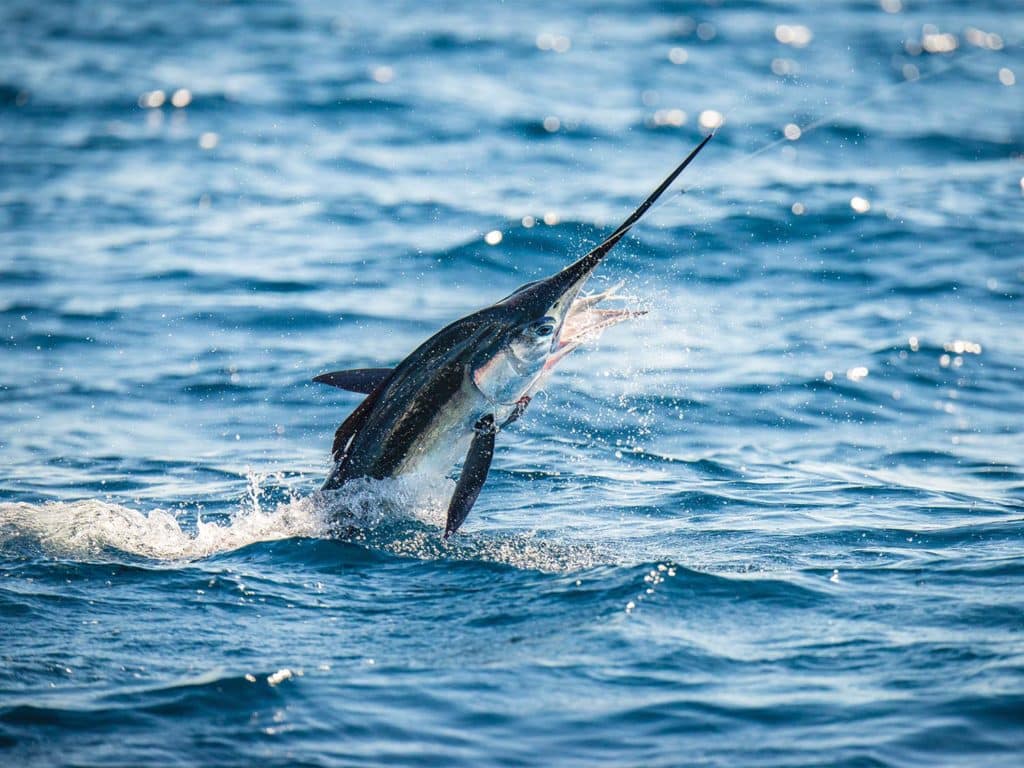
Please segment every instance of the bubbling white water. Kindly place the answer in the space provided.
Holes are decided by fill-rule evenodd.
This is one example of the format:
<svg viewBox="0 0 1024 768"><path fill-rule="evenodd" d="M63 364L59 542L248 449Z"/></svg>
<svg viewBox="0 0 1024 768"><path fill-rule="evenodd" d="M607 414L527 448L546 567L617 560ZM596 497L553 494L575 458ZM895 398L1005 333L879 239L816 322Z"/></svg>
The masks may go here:
<svg viewBox="0 0 1024 768"><path fill-rule="evenodd" d="M145 558L174 561L201 559L259 542L299 537L321 538L361 536L387 521L415 519L430 524L443 524L441 494L451 493L450 480L444 489L415 476L379 481L355 481L341 491L313 494L300 498L294 497L265 510L262 500L266 476L250 472L245 500L227 519L205 520L157 508L145 512L105 500L91 499L68 502L0 503L0 549L17 540L33 542L48 554L65 557L97 557L110 550Z"/></svg>
<svg viewBox="0 0 1024 768"><path fill-rule="evenodd" d="M125 555L174 564L199 560L261 542L295 538L330 538L347 540L396 555L424 559L481 560L548 572L572 571L612 560L591 543L546 540L530 532L461 534L449 540L442 539L447 504L455 483L419 474L390 479L351 481L339 490L292 497L272 506L264 503L265 475L249 472L246 496L235 512L208 521L188 513L154 509L145 512L106 500L90 499L68 502L0 503L0 550L40 551L47 556L86 561L120 560Z"/></svg>

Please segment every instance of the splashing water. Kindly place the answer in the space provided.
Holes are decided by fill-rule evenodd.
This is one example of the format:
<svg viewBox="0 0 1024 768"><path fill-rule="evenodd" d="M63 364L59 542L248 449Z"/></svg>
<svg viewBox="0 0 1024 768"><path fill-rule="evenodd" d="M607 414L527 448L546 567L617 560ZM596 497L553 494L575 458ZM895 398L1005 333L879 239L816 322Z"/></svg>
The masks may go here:
<svg viewBox="0 0 1024 768"><path fill-rule="evenodd" d="M440 535L454 482L416 474L382 480L363 479L350 482L343 489L290 498L266 509L264 502L268 478L280 482L281 475L249 471L246 477L246 493L236 512L213 520L158 508L145 512L99 499L65 502L0 504L0 551L34 545L46 555L84 560L101 560L126 555L168 562L193 561L236 550L256 543L293 538L333 538L358 543L392 554L417 558L478 559L538 570L561 571L587 567L608 560L599 556L595 545L546 542L529 533L503 536L465 535L446 542Z"/></svg>
<svg viewBox="0 0 1024 768"><path fill-rule="evenodd" d="M327 519L309 499L285 503L270 511L241 509L225 523L196 519L193 531L178 514L157 508L146 513L117 504L99 500L84 500L75 502L53 502L42 504L17 503L0 505L0 548L8 547L16 540L21 544L34 540L45 553L56 556L80 559L95 559L114 552L145 558L170 561L196 560L243 547L256 542L293 537L316 537L325 535L331 530Z"/></svg>

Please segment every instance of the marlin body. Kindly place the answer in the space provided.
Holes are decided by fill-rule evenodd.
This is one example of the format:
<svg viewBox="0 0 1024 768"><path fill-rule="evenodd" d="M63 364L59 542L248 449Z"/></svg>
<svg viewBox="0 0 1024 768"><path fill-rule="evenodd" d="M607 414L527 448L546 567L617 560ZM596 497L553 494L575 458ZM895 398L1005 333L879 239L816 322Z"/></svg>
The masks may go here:
<svg viewBox="0 0 1024 768"><path fill-rule="evenodd" d="M581 288L595 268L674 181L712 138L709 134L605 241L577 261L550 277L527 284L496 303L456 321L438 332L393 368L341 370L315 377L315 381L368 395L336 431L332 451L335 464L322 490L333 490L356 478L385 478L412 472L446 474L464 456L463 467L448 509L445 539L460 527L475 502L488 473L497 433L520 417L555 365L581 343L596 338L604 329L642 313L624 309L599 309L597 304L616 297L615 289L580 297Z"/></svg>

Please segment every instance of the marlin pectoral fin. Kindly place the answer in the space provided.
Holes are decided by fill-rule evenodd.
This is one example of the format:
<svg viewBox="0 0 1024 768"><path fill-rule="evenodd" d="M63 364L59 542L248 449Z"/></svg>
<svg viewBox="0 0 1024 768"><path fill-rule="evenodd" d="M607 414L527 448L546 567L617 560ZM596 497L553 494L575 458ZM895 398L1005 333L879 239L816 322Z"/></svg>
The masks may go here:
<svg viewBox="0 0 1024 768"><path fill-rule="evenodd" d="M345 390L365 394L370 394L391 374L392 368L360 368L326 373L316 376L312 381L325 384Z"/></svg>
<svg viewBox="0 0 1024 768"><path fill-rule="evenodd" d="M479 494L486 479L493 456L496 432L493 415L489 414L477 421L474 436L448 509L446 527L444 537L446 539L459 528L468 515Z"/></svg>

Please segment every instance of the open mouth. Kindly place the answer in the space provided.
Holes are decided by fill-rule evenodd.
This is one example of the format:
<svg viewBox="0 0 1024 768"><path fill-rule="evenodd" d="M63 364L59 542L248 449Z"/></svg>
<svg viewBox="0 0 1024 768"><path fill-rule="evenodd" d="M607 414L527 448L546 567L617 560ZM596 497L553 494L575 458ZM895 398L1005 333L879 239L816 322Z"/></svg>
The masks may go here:
<svg viewBox="0 0 1024 768"><path fill-rule="evenodd" d="M567 355L579 346L585 343L596 341L606 329L626 320L647 314L645 310L620 309L604 309L597 307L600 303L611 300L623 300L627 298L618 293L624 283L619 283L601 292L577 297L571 305L564 320L557 348L548 358L544 369L549 370Z"/></svg>

